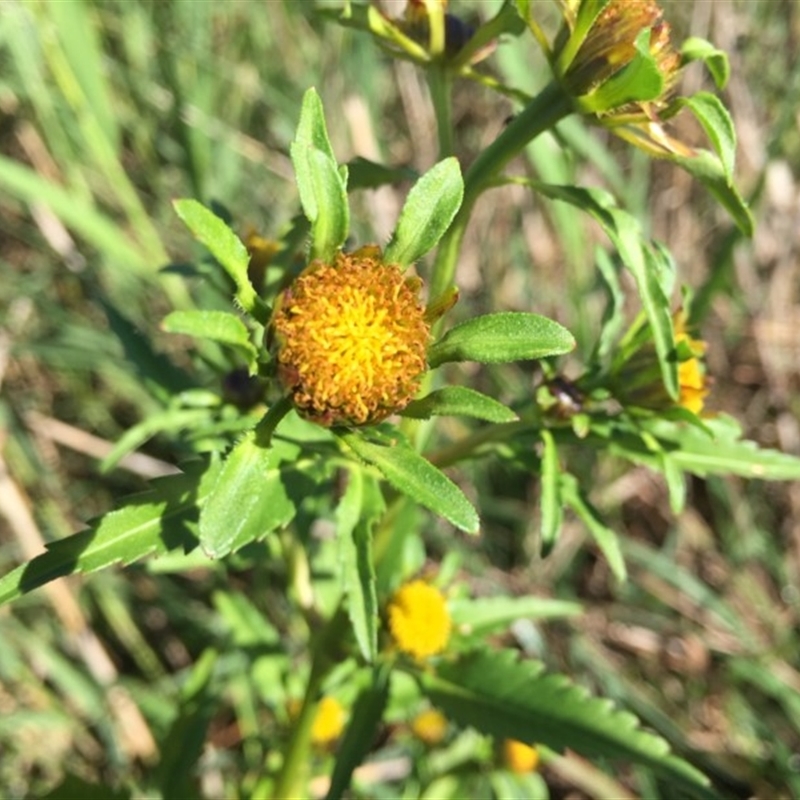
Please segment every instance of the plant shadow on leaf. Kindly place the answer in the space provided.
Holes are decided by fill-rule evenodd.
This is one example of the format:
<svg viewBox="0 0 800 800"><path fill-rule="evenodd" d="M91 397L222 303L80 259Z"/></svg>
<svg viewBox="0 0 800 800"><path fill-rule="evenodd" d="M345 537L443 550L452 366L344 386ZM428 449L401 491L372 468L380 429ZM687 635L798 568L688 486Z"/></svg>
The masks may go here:
<svg viewBox="0 0 800 800"><path fill-rule="evenodd" d="M181 548L188 554L199 545L196 531L199 509L203 502L203 482L218 468L215 463L198 461L187 464L183 473L154 480L150 490L132 497L121 507L99 519L90 528L48 545L46 552L0 579L0 603L33 590L57 578L76 573L88 573L117 563L126 565L146 556L155 556Z"/></svg>

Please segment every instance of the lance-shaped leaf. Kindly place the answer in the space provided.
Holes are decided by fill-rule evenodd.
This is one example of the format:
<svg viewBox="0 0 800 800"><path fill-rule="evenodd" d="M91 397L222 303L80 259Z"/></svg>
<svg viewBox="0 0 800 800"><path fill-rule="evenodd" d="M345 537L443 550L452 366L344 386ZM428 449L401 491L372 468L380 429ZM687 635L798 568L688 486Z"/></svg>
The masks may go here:
<svg viewBox="0 0 800 800"><path fill-rule="evenodd" d="M204 245L230 276L236 287L236 299L243 310L252 315L260 322L267 323L270 311L257 295L249 279L247 272L249 256L245 247L235 234L222 219L194 199L183 199L172 202L176 212L198 241Z"/></svg>
<svg viewBox="0 0 800 800"><path fill-rule="evenodd" d="M681 52L683 64L699 60L704 62L712 77L718 89L723 89L727 83L730 73L730 66L727 54L713 46L710 42L698 37L689 37L682 43Z"/></svg>
<svg viewBox="0 0 800 800"><path fill-rule="evenodd" d="M647 428L664 446L666 456L682 469L699 476L714 474L730 474L766 480L800 480L800 458L772 449L760 448L755 442L741 439L741 428L738 422L728 415L721 414L717 417L704 420L705 428L712 432L711 438L703 429L655 419L647 422Z"/></svg>
<svg viewBox="0 0 800 800"><path fill-rule="evenodd" d="M503 312L472 318L452 328L428 349L428 361L431 368L453 361L474 361L482 363L499 363L530 359L536 359L570 352L575 346L575 340L571 333L558 323L536 314L520 312Z"/></svg>
<svg viewBox="0 0 800 800"><path fill-rule="evenodd" d="M452 157L439 162L419 179L409 193L400 215L396 228L384 254L384 261L407 267L429 251L439 240L450 225L461 204L463 198L464 186L458 161Z"/></svg>
<svg viewBox="0 0 800 800"><path fill-rule="evenodd" d="M436 467L412 448L403 440L398 438L388 445L368 441L359 434L342 430L336 433L359 458L377 468L397 490L407 495L425 507L447 519L455 526L468 533L477 533L479 525L477 513L460 489Z"/></svg>
<svg viewBox="0 0 800 800"><path fill-rule="evenodd" d="M385 508L384 500L374 478L365 474L362 467L355 465L349 472L347 488L340 501L336 511L337 532L348 613L359 648L366 662L372 663L377 655L378 610L375 574L372 555L372 526Z"/></svg>
<svg viewBox="0 0 800 800"><path fill-rule="evenodd" d="M634 278L649 323L651 327L665 388L672 397L678 399L679 392L676 361L672 358L675 344L668 295L668 289L672 280L666 273L664 256L659 250L650 248L642 235L638 221L629 214L616 207L612 197L607 193L600 190L536 183L532 182L531 187L552 199L564 201L584 210L597 220L616 247L623 262Z"/></svg>
<svg viewBox="0 0 800 800"><path fill-rule="evenodd" d="M14 599L59 577L79 573L87 573L119 563L125 565L149 555L159 555L180 547L187 552L195 548L198 542L195 533L198 508L204 503L216 478L218 465L209 466L194 464L187 468L187 473L153 480L149 491L130 499L126 505L95 520L89 529L49 544L46 552L0 578L0 604Z"/></svg>
<svg viewBox="0 0 800 800"><path fill-rule="evenodd" d="M560 477L560 483L561 495L566 505L570 507L584 523L594 539L598 547L605 557L614 575L621 583L627 579L627 572L618 537L616 533L605 524L597 511L582 492L575 477L568 473L563 473Z"/></svg>
<svg viewBox="0 0 800 800"><path fill-rule="evenodd" d="M542 554L545 556L551 552L560 532L563 520L563 507L560 482L561 472L558 457L558 451L556 443L551 431L544 428L541 432L543 448L541 462L541 536Z"/></svg>
<svg viewBox="0 0 800 800"><path fill-rule="evenodd" d="M664 739L643 731L634 715L615 709L608 700L591 697L585 689L572 683L566 676L545 673L542 663L518 660L516 652L481 650L467 653L455 659L440 664L436 670L417 671L416 677L424 693L452 719L462 725L470 725L487 734L529 742L538 742L557 750L572 749L585 756L625 759L651 768L696 796L712 796L706 778L687 762L671 754L668 743Z"/></svg>
<svg viewBox="0 0 800 800"><path fill-rule="evenodd" d="M187 335L199 338L205 338L234 347L244 355L252 372L254 371L257 352L251 341L248 329L239 317L229 312L209 310L178 310L167 315L162 322L162 328L167 332Z"/></svg>
<svg viewBox="0 0 800 800"><path fill-rule="evenodd" d="M321 100L313 88L306 92L295 137L290 149L302 206L305 214L311 224L312 243L311 257L330 260L347 237L349 225L349 211L346 191L347 169L338 167L328 135Z"/></svg>
<svg viewBox="0 0 800 800"><path fill-rule="evenodd" d="M422 398L411 402L400 414L416 419L427 419L433 416L465 416L496 423L514 422L518 419L517 414L511 409L494 399L467 387L451 386L434 391Z"/></svg>
<svg viewBox="0 0 800 800"><path fill-rule="evenodd" d="M736 131L729 112L719 98L708 92L698 92L687 98L682 98L677 101L679 105L689 108L703 128L720 160L725 175L729 183L733 182L736 148Z"/></svg>

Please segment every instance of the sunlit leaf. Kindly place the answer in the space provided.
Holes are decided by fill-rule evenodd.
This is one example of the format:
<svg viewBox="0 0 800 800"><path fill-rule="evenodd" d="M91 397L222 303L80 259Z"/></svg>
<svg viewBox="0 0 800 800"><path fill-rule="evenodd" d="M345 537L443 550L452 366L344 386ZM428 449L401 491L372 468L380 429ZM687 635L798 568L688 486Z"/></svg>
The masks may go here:
<svg viewBox="0 0 800 800"><path fill-rule="evenodd" d="M236 298L242 309L251 314L260 322L265 323L269 316L265 305L257 295L250 281L248 274L249 255L243 243L223 220L196 200L190 199L183 199L172 202L177 214L199 242L203 244L230 276L236 286Z"/></svg>
<svg viewBox="0 0 800 800"><path fill-rule="evenodd" d="M729 183L732 183L735 163L736 147L736 133L733 121L727 109L719 98L708 92L698 92L687 98L682 98L677 102L690 109L703 128L720 160L725 175Z"/></svg>
<svg viewBox="0 0 800 800"><path fill-rule="evenodd" d="M422 398L411 402L401 413L405 416L417 419L427 419L433 416L466 416L497 423L511 422L518 419L517 413L498 401L468 387L450 386L434 391Z"/></svg>
<svg viewBox="0 0 800 800"><path fill-rule="evenodd" d="M435 246L450 225L461 204L464 188L459 162L454 158L448 158L438 163L420 178L410 191L402 210L395 230L384 254L386 263L395 263L405 267L409 266Z"/></svg>
<svg viewBox="0 0 800 800"><path fill-rule="evenodd" d="M199 338L205 338L234 347L246 357L249 366L254 367L258 352L251 341L248 329L239 317L229 312L209 310L179 310L168 314L162 322L162 328L167 332L187 335Z"/></svg>
<svg viewBox="0 0 800 800"><path fill-rule="evenodd" d="M569 331L557 323L539 315L522 312L502 312L472 318L452 328L428 349L428 359L430 366L434 368L446 362L459 361L474 361L482 363L498 363L536 359L570 352L575 346L575 340Z"/></svg>
<svg viewBox="0 0 800 800"><path fill-rule="evenodd" d="M461 490L435 466L409 446L401 437L389 444L380 444L369 441L359 434L339 430L337 434L361 460L376 467L393 486L430 510L449 520L452 524L468 533L478 533L479 520L476 512Z"/></svg>
<svg viewBox="0 0 800 800"><path fill-rule="evenodd" d="M363 657L369 664L375 660L377 653L377 639L378 613L375 575L372 554L372 527L384 505L382 496L372 476L365 475L362 468L358 467L349 470L347 487L336 509L337 535L339 540L341 565L348 612L355 636Z"/></svg>

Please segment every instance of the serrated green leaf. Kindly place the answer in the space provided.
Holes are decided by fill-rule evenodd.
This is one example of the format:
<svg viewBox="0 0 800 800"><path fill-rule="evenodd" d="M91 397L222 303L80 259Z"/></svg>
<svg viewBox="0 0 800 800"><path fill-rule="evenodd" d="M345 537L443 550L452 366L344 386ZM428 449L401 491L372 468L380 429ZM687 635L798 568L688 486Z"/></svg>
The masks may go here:
<svg viewBox="0 0 800 800"><path fill-rule="evenodd" d="M546 673L541 662L519 660L515 651L478 650L442 663L435 670L418 670L416 677L424 693L452 719L460 724L473 726L484 733L499 737L540 743L557 750L569 748L589 757L602 757L626 759L650 767L665 778L699 796L709 796L708 780L687 762L671 754L666 741L641 729L635 715L616 709L608 700L591 697L585 689L572 683L566 676Z"/></svg>
<svg viewBox="0 0 800 800"><path fill-rule="evenodd" d="M730 73L730 66L727 54L713 46L710 42L698 37L690 37L683 41L681 48L681 53L683 64L699 60L703 61L708 69L718 89L723 89L727 84Z"/></svg>
<svg viewBox="0 0 800 800"><path fill-rule="evenodd" d="M57 578L76 573L87 573L119 563L125 565L149 555L158 555L180 547L189 552L199 544L192 530L197 518L197 509L204 503L216 478L217 464L206 467L204 473L193 464L186 473L153 480L149 492L130 499L126 505L95 520L89 529L49 544L46 552L0 578L0 605Z"/></svg>
<svg viewBox="0 0 800 800"><path fill-rule="evenodd" d="M276 427L291 409L289 400L284 398L272 406L255 428L247 432L226 457L217 475L206 503L200 511L199 532L201 547L210 557L219 558L251 542L259 539L289 522L296 512L296 504L289 492L289 482L292 471L280 462L289 460L293 469L300 469L304 465L293 460L299 450L296 446L280 441L273 443L272 436Z"/></svg>
<svg viewBox="0 0 800 800"><path fill-rule="evenodd" d="M542 554L545 556L550 553L558 538L563 520L563 507L560 488L560 479L561 471L558 456L558 449L553 436L549 430L543 429L541 433L543 448L541 463L541 532Z"/></svg>
<svg viewBox="0 0 800 800"><path fill-rule="evenodd" d="M261 445L254 430L246 434L227 456L207 503L201 511L199 523L200 543L205 553L214 559L228 555L237 539L256 539L264 532L262 514L265 505L264 484L270 469L274 469L274 455L270 448ZM276 527L292 512L281 502L270 502L271 508L276 514Z"/></svg>
<svg viewBox="0 0 800 800"><path fill-rule="evenodd" d="M268 310L256 293L248 276L249 255L244 245L223 220L196 200L191 199L173 200L175 211L197 240L204 245L232 279L236 288L236 300L244 311L254 316L259 322L266 323L269 316Z"/></svg>
<svg viewBox="0 0 800 800"><path fill-rule="evenodd" d="M337 536L339 540L342 571L348 613L359 648L367 663L374 662L377 652L378 608L376 589L376 582L372 554L372 527L377 517L376 510L383 507L383 500L379 490L371 476L366 476L359 466L349 471L347 488L336 510Z"/></svg>
<svg viewBox="0 0 800 800"><path fill-rule="evenodd" d="M233 313L213 310L179 310L170 313L162 321L162 329L168 332L210 339L217 342L233 346L245 355L252 374L257 356L257 351L250 339L250 333L241 319Z"/></svg>
<svg viewBox="0 0 800 800"><path fill-rule="evenodd" d="M607 561L612 572L619 582L627 581L627 571L618 536L614 531L605 524L597 511L585 496L575 477L568 473L561 473L561 495L565 504L569 506L585 524Z"/></svg>
<svg viewBox="0 0 800 800"><path fill-rule="evenodd" d="M473 599L457 599L449 601L448 606L454 626L463 634L485 634L507 626L518 619L555 619L583 614L583 608L579 603L531 596L530 597L496 597Z"/></svg>
<svg viewBox="0 0 800 800"><path fill-rule="evenodd" d="M479 520L476 512L461 490L436 467L409 446L407 442L399 438L389 445L370 442L359 434L342 430L335 432L360 459L377 468L394 487L430 510L449 520L452 524L468 533L478 533Z"/></svg>
<svg viewBox="0 0 800 800"><path fill-rule="evenodd" d="M716 417L704 419L705 427L711 431L712 437L697 427L684 425L655 419L647 423L648 430L655 435L664 446L670 460L682 469L702 477L710 474L731 475L768 480L800 480L800 458L773 449L761 448L755 442L741 439L741 427L732 417L722 414Z"/></svg>
<svg viewBox="0 0 800 800"><path fill-rule="evenodd" d="M389 691L389 672L385 665L374 669L368 686L361 691L353 706L349 724L337 749L336 760L326 800L334 800L342 797L349 785L355 768L359 766L374 746L376 734L387 703Z"/></svg>
<svg viewBox="0 0 800 800"><path fill-rule="evenodd" d="M435 368L446 362L457 361L476 361L482 363L499 363L540 358L570 352L575 346L575 340L571 333L558 323L539 315L521 312L502 312L472 318L452 328L428 349L428 361L431 368Z"/></svg>
<svg viewBox="0 0 800 800"><path fill-rule="evenodd" d="M424 397L412 402L401 412L403 416L419 419L427 419L433 416L466 416L496 423L514 422L518 419L517 414L511 409L494 399L467 387L449 386L432 392Z"/></svg>
<svg viewBox="0 0 800 800"><path fill-rule="evenodd" d="M719 98L708 92L698 92L689 98L682 98L677 102L681 106L689 108L695 117L701 124L719 158L728 183L732 183L735 163L736 147L736 133L733 121L727 109Z"/></svg>
<svg viewBox="0 0 800 800"><path fill-rule="evenodd" d="M420 178L410 191L402 210L395 230L384 254L384 261L408 267L435 246L450 225L462 202L464 185L458 160L452 157L438 163Z"/></svg>

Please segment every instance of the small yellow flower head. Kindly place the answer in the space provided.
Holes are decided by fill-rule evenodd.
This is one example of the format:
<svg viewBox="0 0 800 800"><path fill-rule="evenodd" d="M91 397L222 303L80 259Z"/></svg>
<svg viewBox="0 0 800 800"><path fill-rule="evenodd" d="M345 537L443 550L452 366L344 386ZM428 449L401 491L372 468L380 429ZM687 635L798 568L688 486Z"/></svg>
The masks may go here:
<svg viewBox="0 0 800 800"><path fill-rule="evenodd" d="M280 243L274 240L267 239L258 234L255 229L249 228L244 238L244 243L250 258L248 264L248 276L252 284L259 290L263 285L266 268L280 248Z"/></svg>
<svg viewBox="0 0 800 800"><path fill-rule="evenodd" d="M702 358L706 349L706 343L701 340L694 339L685 331L685 313L681 311L674 316L676 341L679 350L684 349L689 353L688 357L681 361L678 366L678 379L680 390L679 405L698 415L703 411L705 398L709 392Z"/></svg>
<svg viewBox="0 0 800 800"><path fill-rule="evenodd" d="M502 752L503 762L508 770L518 774L522 774L535 771L539 763L539 754L537 749L517 740L505 739L502 745Z"/></svg>
<svg viewBox="0 0 800 800"><path fill-rule="evenodd" d="M615 395L622 404L656 411L667 410L676 406L684 408L698 415L702 412L705 399L709 392L703 359L706 348L706 342L692 338L686 330L686 314L682 309L672 315L677 348L679 395L677 402L668 396L664 388L653 343L649 339L621 365L615 379Z"/></svg>
<svg viewBox="0 0 800 800"><path fill-rule="evenodd" d="M425 744L429 746L434 746L440 743L444 739L447 729L447 721L443 714L435 709L427 709L416 716L411 723L411 730L413 734Z"/></svg>
<svg viewBox="0 0 800 800"><path fill-rule="evenodd" d="M402 586L393 596L388 607L388 619L390 632L400 650L418 659L422 659L442 652L448 643L452 624L444 597L439 590L421 580L416 580Z"/></svg>
<svg viewBox="0 0 800 800"><path fill-rule="evenodd" d="M271 323L271 345L276 354L279 378L299 413L307 419L324 426L373 424L403 409L414 396L426 367L426 353L431 331L419 298L421 282L418 278L405 278L399 266L383 263L378 248L371 247L349 254L338 254L333 264L315 261L283 292L275 306Z"/></svg>
<svg viewBox="0 0 800 800"><path fill-rule="evenodd" d="M336 740L342 733L345 722L345 713L341 704L334 697L326 696L320 701L313 724L311 736L313 743L319 745L327 745Z"/></svg>

